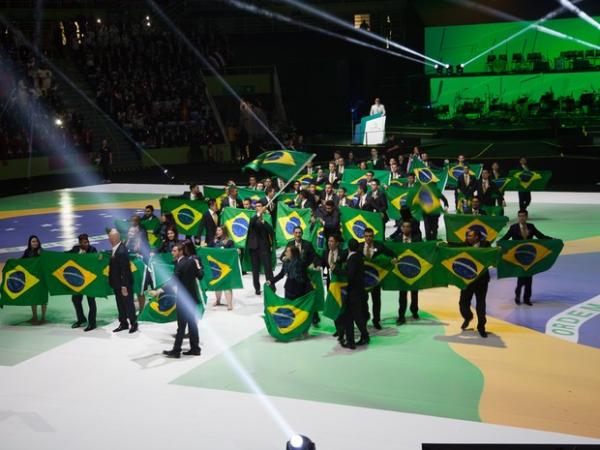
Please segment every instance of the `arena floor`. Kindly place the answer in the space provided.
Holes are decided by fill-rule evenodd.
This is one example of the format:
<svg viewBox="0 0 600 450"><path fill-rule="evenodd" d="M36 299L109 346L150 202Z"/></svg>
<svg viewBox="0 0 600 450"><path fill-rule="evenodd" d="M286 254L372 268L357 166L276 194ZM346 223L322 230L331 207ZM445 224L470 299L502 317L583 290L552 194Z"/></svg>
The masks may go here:
<svg viewBox="0 0 600 450"><path fill-rule="evenodd" d="M492 280L488 295L488 339L481 339L473 329L461 332L457 288L425 290L420 295L422 319L396 327L397 292L383 292L383 331L371 330L372 344L354 352L340 348L331 336L333 325L327 318L304 340L284 344L274 342L263 327L262 300L248 288L234 293L235 310L210 307L200 323L202 356L172 360L161 357L161 351L171 347L176 324L140 324L140 334L113 334L116 311L113 298L99 300L98 329L90 333L70 329L74 313L69 297L50 297L47 325L29 326L30 310L26 306L0 309L0 449L105 449L110 447L165 448L194 444L211 449L281 449L292 430L310 436L320 449L420 448L422 442L600 443L600 281L600 194L534 193L529 218L543 233L565 240L565 248L552 270L534 277L533 307L513 304L514 279ZM26 195L0 199L0 262L20 255L29 234L37 234L47 250L70 248L77 233L87 232L99 248L108 249L105 230L117 218L126 218L149 203L157 206L160 195L182 192L181 186L115 184ZM554 326L586 304L598 312L574 324L567 336ZM513 219L516 213L516 196L508 195L507 215Z"/></svg>

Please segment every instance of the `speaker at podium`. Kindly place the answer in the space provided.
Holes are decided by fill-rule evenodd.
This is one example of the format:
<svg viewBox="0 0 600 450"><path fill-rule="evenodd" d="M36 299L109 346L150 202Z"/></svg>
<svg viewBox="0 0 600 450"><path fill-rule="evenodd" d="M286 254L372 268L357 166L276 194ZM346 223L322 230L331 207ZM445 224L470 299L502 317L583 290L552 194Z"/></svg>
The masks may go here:
<svg viewBox="0 0 600 450"><path fill-rule="evenodd" d="M363 117L359 123L355 125L355 130L353 142L354 144L365 145L376 145L383 144L385 137L385 132L386 116L381 113L378 113Z"/></svg>

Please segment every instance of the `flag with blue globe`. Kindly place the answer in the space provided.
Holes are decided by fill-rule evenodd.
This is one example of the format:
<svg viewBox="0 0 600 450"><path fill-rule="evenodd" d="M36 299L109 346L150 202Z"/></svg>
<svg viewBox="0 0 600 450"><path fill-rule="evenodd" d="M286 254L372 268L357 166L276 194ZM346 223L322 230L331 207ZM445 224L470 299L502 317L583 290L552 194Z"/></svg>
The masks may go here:
<svg viewBox="0 0 600 450"><path fill-rule="evenodd" d="M7 261L3 269L2 276L2 288L0 294L0 305L24 306L44 304L48 303L48 293L42 271L41 258L27 258L25 259L11 259Z"/></svg>

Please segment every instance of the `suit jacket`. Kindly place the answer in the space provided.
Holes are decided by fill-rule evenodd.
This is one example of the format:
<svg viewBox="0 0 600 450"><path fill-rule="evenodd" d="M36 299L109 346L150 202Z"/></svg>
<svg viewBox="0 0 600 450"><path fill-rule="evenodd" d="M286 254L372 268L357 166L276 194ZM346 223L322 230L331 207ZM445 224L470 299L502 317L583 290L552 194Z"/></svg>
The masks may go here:
<svg viewBox="0 0 600 450"><path fill-rule="evenodd" d="M175 264L173 276L167 283L169 284L169 288L177 291L177 302L185 302L188 296L192 298L197 303L199 303L199 295L196 281L201 278L201 274L195 262L194 258L182 256Z"/></svg>
<svg viewBox="0 0 600 450"><path fill-rule="evenodd" d="M420 242L422 242L422 235L420 231L420 230L416 232L411 233L411 243ZM405 236L401 233L396 237L394 238L393 242L403 243L403 236Z"/></svg>
<svg viewBox="0 0 600 450"><path fill-rule="evenodd" d="M393 252L385 246L382 242L378 241L374 241L373 244L374 249L372 258L374 258L379 255L382 254L387 256L394 257L395 256ZM358 252L362 255L364 256L364 250L365 244L364 242L359 244L359 248Z"/></svg>
<svg viewBox="0 0 600 450"><path fill-rule="evenodd" d="M81 248L80 245L74 245L72 249L68 252L71 253L76 253L76 254L80 253ZM97 249L94 246L90 245L85 253L97 253Z"/></svg>
<svg viewBox="0 0 600 450"><path fill-rule="evenodd" d="M465 197L469 199L473 197L476 189L477 180L476 180L475 176L469 175L469 185L466 184L464 174L460 175L457 181L457 192L462 193Z"/></svg>
<svg viewBox="0 0 600 450"><path fill-rule="evenodd" d="M339 267L343 263L345 262L348 256L348 251L343 249L339 246L337 256L335 260L335 264ZM324 253L322 258L318 261L318 265L324 268L330 269L329 261L329 257L330 251L328 247Z"/></svg>
<svg viewBox="0 0 600 450"><path fill-rule="evenodd" d="M522 236L520 227L518 223L510 225L508 232L499 240L507 240L511 239L516 240L524 240L523 236ZM551 237L545 235L538 230L534 225L530 223L526 223L528 234L527 239L533 239L534 237L540 239L551 239Z"/></svg>
<svg viewBox="0 0 600 450"><path fill-rule="evenodd" d="M388 206L386 197L383 192L379 192L377 198L374 197L372 191L367 194L364 210L374 211L385 214Z"/></svg>
<svg viewBox="0 0 600 450"><path fill-rule="evenodd" d="M378 157L378 158L375 162L371 159L368 160L367 164L370 169L375 170L384 170L385 168L385 163L383 158L382 157Z"/></svg>
<svg viewBox="0 0 600 450"><path fill-rule="evenodd" d="M301 255L301 258L307 266L314 263L317 263L317 255L311 242L303 239L301 242L301 247L300 251ZM291 240L286 246L285 248L295 246L295 240ZM283 262L285 256L285 252L283 252L280 258Z"/></svg>
<svg viewBox="0 0 600 450"><path fill-rule="evenodd" d="M482 272L477 279L470 284L467 289L476 290L484 285L488 284L490 280L489 269L486 267ZM490 242L486 240L480 242L480 248L487 248L491 246ZM463 245L466 246L470 246L465 242Z"/></svg>
<svg viewBox="0 0 600 450"><path fill-rule="evenodd" d="M486 211L485 211L481 209L480 210L479 208L477 216L478 215L487 215ZM470 213L471 215L475 215L474 211L472 209Z"/></svg>
<svg viewBox="0 0 600 450"><path fill-rule="evenodd" d="M326 197L327 195L324 189L320 194L320 200L323 204L326 200ZM339 204L339 200L336 194L334 192L331 196L331 200L337 205L338 202Z"/></svg>
<svg viewBox="0 0 600 450"><path fill-rule="evenodd" d="M331 179L331 172L328 171L325 175L326 179L326 183L330 183L335 186L336 186L339 184L340 180L341 177L339 175L337 171L333 172L334 176L333 177L333 182Z"/></svg>
<svg viewBox="0 0 600 450"><path fill-rule="evenodd" d="M219 215L217 211L217 223L215 223L209 210L203 216L200 222L197 235L197 239L201 239L202 232L205 232L205 242L209 243L210 242L214 241L216 230L219 220Z"/></svg>
<svg viewBox="0 0 600 450"><path fill-rule="evenodd" d="M178 198L189 200L191 199L191 191L186 191ZM200 200L204 199L204 195L202 193L198 193L197 197L196 195L196 200Z"/></svg>
<svg viewBox="0 0 600 450"><path fill-rule="evenodd" d="M133 285L133 278L131 270L129 257L127 249L124 243L121 242L114 253L111 257L109 263L109 284L115 291L125 287L131 290Z"/></svg>
<svg viewBox="0 0 600 450"><path fill-rule="evenodd" d="M274 234L272 226L266 221L261 221L257 215L256 215L251 218L249 223L247 237L247 249L252 250L271 252L272 247L274 240Z"/></svg>
<svg viewBox="0 0 600 450"><path fill-rule="evenodd" d="M347 302L352 303L358 303L366 301L367 295L364 280L364 258L360 251L349 256L347 260L346 268L344 272L348 279L347 294Z"/></svg>
<svg viewBox="0 0 600 450"><path fill-rule="evenodd" d="M479 197L482 206L494 206L497 201L501 203L503 197L495 183L490 179L488 181L488 188L484 193L483 184L483 180L477 180L476 187L477 196Z"/></svg>
<svg viewBox="0 0 600 450"><path fill-rule="evenodd" d="M222 208L228 207L230 206L229 201L229 196L225 195L221 197L221 208L220 212L224 209ZM235 207L238 208L243 208L243 204L241 199L238 196L235 200Z"/></svg>

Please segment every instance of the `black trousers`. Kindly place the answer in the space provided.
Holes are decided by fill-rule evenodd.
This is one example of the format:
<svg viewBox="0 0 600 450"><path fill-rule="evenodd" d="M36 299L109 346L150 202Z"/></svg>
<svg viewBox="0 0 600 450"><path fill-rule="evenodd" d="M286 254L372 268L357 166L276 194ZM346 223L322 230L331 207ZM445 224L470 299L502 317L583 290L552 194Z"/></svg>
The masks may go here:
<svg viewBox="0 0 600 450"><path fill-rule="evenodd" d="M476 302L476 312L478 321L477 330L484 330L486 322L486 298L488 287L488 283L479 283L475 282L477 284L468 287L460 292L459 307L461 315L465 320L471 320L473 317L470 307L473 296L475 296Z"/></svg>
<svg viewBox="0 0 600 450"><path fill-rule="evenodd" d="M408 291L399 291L399 308L398 312L399 318L404 318L407 310L407 305ZM418 311L418 291L410 291L411 297L410 310L412 314L416 314Z"/></svg>
<svg viewBox="0 0 600 450"><path fill-rule="evenodd" d="M519 191L518 193L519 207L521 210L526 210L530 204L531 202L531 192L523 191Z"/></svg>
<svg viewBox="0 0 600 450"><path fill-rule="evenodd" d="M83 309L82 303L83 299L83 295L72 295L72 302L76 312L77 322L86 322L86 318ZM97 305L94 297L87 296L87 300L89 309L88 318L88 325L95 326L96 324Z"/></svg>
<svg viewBox="0 0 600 450"><path fill-rule="evenodd" d="M431 215L423 214L423 219L425 230L425 239L429 241L430 240L436 240L438 235L438 224L440 215Z"/></svg>
<svg viewBox="0 0 600 450"><path fill-rule="evenodd" d="M381 318L380 316L381 312L381 289L379 286L374 288L370 291L370 295L372 302L372 314L369 314L369 310L368 301L365 301L362 306L363 310L363 315L366 322L370 318L372 318L373 322L380 322Z"/></svg>
<svg viewBox="0 0 600 450"><path fill-rule="evenodd" d="M358 327L361 337L364 338L368 337L368 333L366 325L367 320L363 313L366 300L362 301L353 299L346 304L345 310L341 318L344 324L346 342L350 344L355 343L354 330L354 323Z"/></svg>
<svg viewBox="0 0 600 450"><path fill-rule="evenodd" d="M116 302L118 310L118 314L119 322L124 325L127 325L129 319L130 324L136 323L137 321L133 299L133 289L131 285L128 289L128 295L124 297L121 293L121 289L116 289L114 290Z"/></svg>
<svg viewBox="0 0 600 450"><path fill-rule="evenodd" d="M521 299L521 292L524 287L524 293L523 297L524 301L529 302L531 298L532 292L532 276L527 277L517 277L517 285L515 291L515 295L517 299Z"/></svg>
<svg viewBox="0 0 600 450"><path fill-rule="evenodd" d="M199 349L199 335L196 317L196 304L189 305L187 304L183 305L182 302L178 302L176 307L177 321L177 331L173 348L173 352L180 352L185 334L187 325L189 332L190 349L195 350Z"/></svg>
<svg viewBox="0 0 600 450"><path fill-rule="evenodd" d="M249 250L251 259L252 272L253 280L255 291L260 291L260 272L261 264L264 269L265 275L267 281L271 281L273 279L273 275L271 261L271 255L269 252L262 250Z"/></svg>

